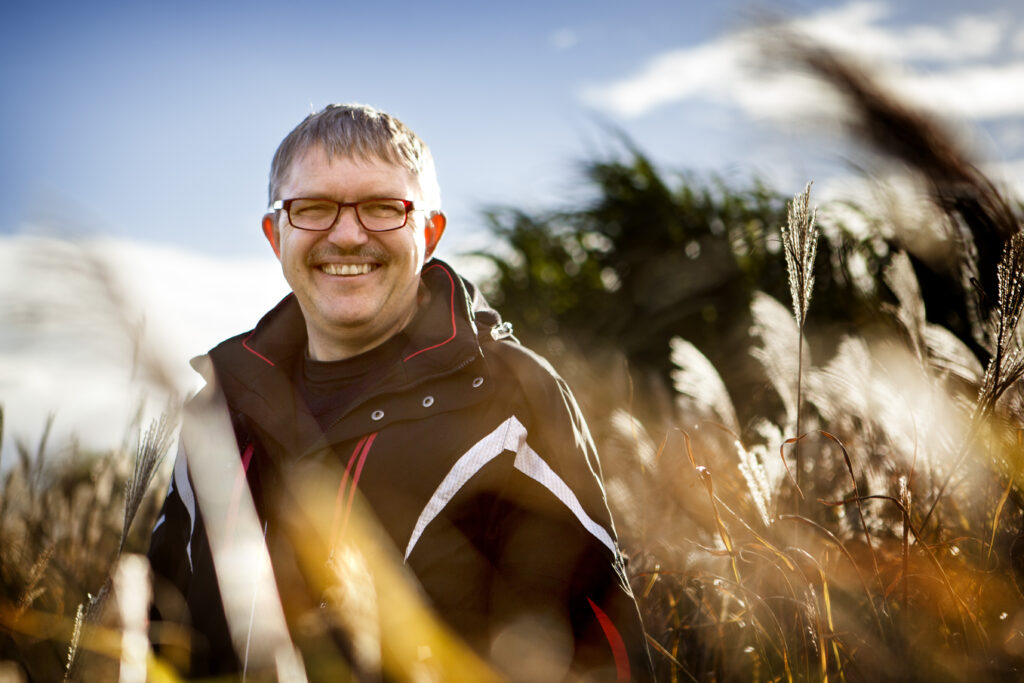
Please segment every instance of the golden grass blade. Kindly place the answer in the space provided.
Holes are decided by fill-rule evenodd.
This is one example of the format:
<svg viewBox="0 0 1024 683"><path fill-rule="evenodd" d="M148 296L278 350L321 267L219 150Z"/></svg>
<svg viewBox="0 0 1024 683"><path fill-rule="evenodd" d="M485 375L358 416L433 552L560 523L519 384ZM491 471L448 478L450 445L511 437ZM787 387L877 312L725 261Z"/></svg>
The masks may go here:
<svg viewBox="0 0 1024 683"><path fill-rule="evenodd" d="M810 527L822 535L837 547L855 571L866 598L866 603L871 609L877 630L880 635L884 633L880 616L874 603L873 597L867 582L862 573L859 564L841 540L831 531L815 521L799 515L779 515L779 521L796 522Z"/></svg>
<svg viewBox="0 0 1024 683"><path fill-rule="evenodd" d="M286 523L291 537L300 539L295 545L305 573L325 598L323 609L352 642L356 652L357 673L399 681L433 680L466 683L497 681L501 678L434 615L398 551L378 524L369 507L356 490L346 529L333 540L330 527L331 515L323 513L333 509L336 492L317 466L312 465L285 482L300 507L290 511ZM545 642L533 642L532 662L519 664L545 668ZM330 561L324 564L324 551L329 548ZM537 680L545 680L551 676L542 675Z"/></svg>
<svg viewBox="0 0 1024 683"><path fill-rule="evenodd" d="M806 499L800 485L790 469L785 456L785 446L799 442L806 435L800 435L800 436L788 438L781 444L780 443L779 452L780 458L785 468L787 475L801 499Z"/></svg>
<svg viewBox="0 0 1024 683"><path fill-rule="evenodd" d="M884 595L884 589L881 576L879 569L877 555L875 549L867 523L867 518L864 513L856 477L852 466L852 462L848 451L842 441L835 436L823 430L819 430L819 433L838 445L842 452L845 464L851 480L857 504L858 512L865 537L871 556L876 579L881 590L881 594Z"/></svg>
<svg viewBox="0 0 1024 683"><path fill-rule="evenodd" d="M707 492L712 509L718 533L729 556L733 574L737 584L742 584L736 560L736 552L730 535L721 518L713 489L712 477L710 472L705 466L699 466L696 468L699 477Z"/></svg>
<svg viewBox="0 0 1024 683"><path fill-rule="evenodd" d="M228 513L232 491L224 483L245 479L235 439L225 405L210 387L190 404L181 437L188 449L188 463L199 505L203 513L232 643L240 661L245 662L248 651L248 669L251 674L267 675L273 672L288 671L302 679L298 655L289 635L268 552L248 487L243 487L235 500L237 506L233 517ZM235 523L233 529L227 527L229 518ZM251 619L250 614L259 614L259 619Z"/></svg>
<svg viewBox="0 0 1024 683"><path fill-rule="evenodd" d="M1019 470L1021 453L1024 448L1024 430L1017 428L1015 448L1013 450L1013 462L1006 480L1006 484L993 514L992 530L986 555L986 565L990 562L995 544L996 536L999 529L999 522L1006 503L1009 498L1015 484Z"/></svg>
<svg viewBox="0 0 1024 683"><path fill-rule="evenodd" d="M658 641L648 634L646 634L646 638L649 645L652 648L658 653L665 657L674 665L673 674L680 672L684 674L688 680L698 683L698 679L694 677L678 659L661 645Z"/></svg>

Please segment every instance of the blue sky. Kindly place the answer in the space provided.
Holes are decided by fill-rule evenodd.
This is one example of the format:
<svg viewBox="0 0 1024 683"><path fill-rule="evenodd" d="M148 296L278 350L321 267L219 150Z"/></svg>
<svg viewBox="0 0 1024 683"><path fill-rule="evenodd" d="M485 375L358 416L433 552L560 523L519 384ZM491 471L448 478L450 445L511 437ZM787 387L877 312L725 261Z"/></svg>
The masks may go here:
<svg viewBox="0 0 1024 683"><path fill-rule="evenodd" d="M666 53L707 49L748 26L760 10L746 2L530 2L513 3L393 3L315 2L279 3L152 2L22 3L0 22L0 182L0 234L10 234L49 217L54 207L79 217L82 226L98 232L224 255L265 254L256 225L263 208L267 167L278 140L311 109L333 101L363 101L398 114L429 142L437 159L450 223L449 242L479 230L479 208L494 203L548 207L579 187L574 162L604 148L609 124L623 129L658 160L672 167L768 173L795 191L836 151L765 126L765 117L705 87L628 114L587 93L636 78ZM898 42L907 31L929 29L955 41L957 21L969 16L1003 26L1002 45L989 56L1011 54L1024 11L1007 3L932 1L858 3L808 1L773 6L799 19L856 6L875 7L863 26ZM950 62L910 52L883 56L932 68Z"/></svg>
<svg viewBox="0 0 1024 683"><path fill-rule="evenodd" d="M0 152L7 161L0 170L0 201L7 207L0 230L8 234L47 210L39 204L56 199L83 213L83 222L99 230L138 239L168 242L212 253L263 253L256 226L263 209L267 166L278 141L311 109L335 101L364 101L397 114L425 138L436 153L453 228L472 229L477 206L494 201L536 203L560 193L600 116L578 103L577 90L582 84L623 75L628 64L640 64L654 47L696 41L724 20L693 3L588 3L389 3L385 11L374 3L24 3L0 28L1 61Z"/></svg>
<svg viewBox="0 0 1024 683"><path fill-rule="evenodd" d="M492 3L214 2L56 2L6 6L0 22L0 343L0 400L7 414L5 436L36 433L47 412L57 411L60 426L102 443L118 433L140 389L123 346L95 336L96 323L64 315L45 321L46 301L78 301L78 291L31 265L33 225L96 236L95 250L109 258L146 326L147 341L159 346L184 387L195 387L187 358L248 327L287 290L259 230L270 158L280 139L312 109L337 101L362 101L395 113L421 135L435 152L449 224L441 257L487 244L479 210L493 203L539 209L581 200L578 161L611 149L609 126L622 130L664 167L719 172L736 179L758 171L783 192L796 193L812 178L819 196L857 187L847 162L856 155L829 124L839 113L825 91L795 74L765 73L750 37L752 22L767 9L784 13L803 30L863 59L906 98L945 115L997 180L1024 188L1024 3L987 0L708 2L649 0ZM74 254L44 243L43 250L71 260Z"/></svg>

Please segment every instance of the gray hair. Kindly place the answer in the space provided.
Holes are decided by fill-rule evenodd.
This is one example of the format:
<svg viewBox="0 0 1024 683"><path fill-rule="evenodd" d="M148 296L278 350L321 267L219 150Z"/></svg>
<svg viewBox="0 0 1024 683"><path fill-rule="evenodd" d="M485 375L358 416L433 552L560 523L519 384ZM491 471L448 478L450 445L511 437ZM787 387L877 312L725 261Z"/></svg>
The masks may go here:
<svg viewBox="0 0 1024 683"><path fill-rule="evenodd" d="M417 178L428 208L440 210L440 191L433 159L429 148L416 134L397 118L366 105L354 104L331 104L320 111L309 115L290 132L279 145L272 162L268 189L269 205L279 198L278 194L294 161L309 149L320 145L330 158L358 158L364 160L378 159L405 168Z"/></svg>

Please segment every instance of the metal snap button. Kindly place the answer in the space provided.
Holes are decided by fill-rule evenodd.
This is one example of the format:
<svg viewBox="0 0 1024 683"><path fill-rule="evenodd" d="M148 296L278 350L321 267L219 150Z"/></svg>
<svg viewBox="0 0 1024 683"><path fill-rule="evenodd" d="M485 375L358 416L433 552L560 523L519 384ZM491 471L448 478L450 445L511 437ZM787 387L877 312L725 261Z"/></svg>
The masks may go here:
<svg viewBox="0 0 1024 683"><path fill-rule="evenodd" d="M484 382L484 378L479 376L472 381L472 385L475 389L476 388L480 387L483 383Z"/></svg>
<svg viewBox="0 0 1024 683"><path fill-rule="evenodd" d="M422 403L423 407L428 408L432 406L434 402L434 397L428 395L423 399Z"/></svg>
<svg viewBox="0 0 1024 683"><path fill-rule="evenodd" d="M375 421L381 420L384 416L384 412L381 410L375 410L371 415L371 419Z"/></svg>

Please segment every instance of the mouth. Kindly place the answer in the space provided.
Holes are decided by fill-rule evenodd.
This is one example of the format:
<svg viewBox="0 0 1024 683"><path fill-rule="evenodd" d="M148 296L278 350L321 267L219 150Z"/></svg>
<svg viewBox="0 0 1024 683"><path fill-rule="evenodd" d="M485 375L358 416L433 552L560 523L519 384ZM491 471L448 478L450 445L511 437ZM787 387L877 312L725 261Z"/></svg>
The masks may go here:
<svg viewBox="0 0 1024 683"><path fill-rule="evenodd" d="M332 263L325 263L318 266L318 269L328 275L341 276L356 276L368 274L381 266L375 263L352 264Z"/></svg>

